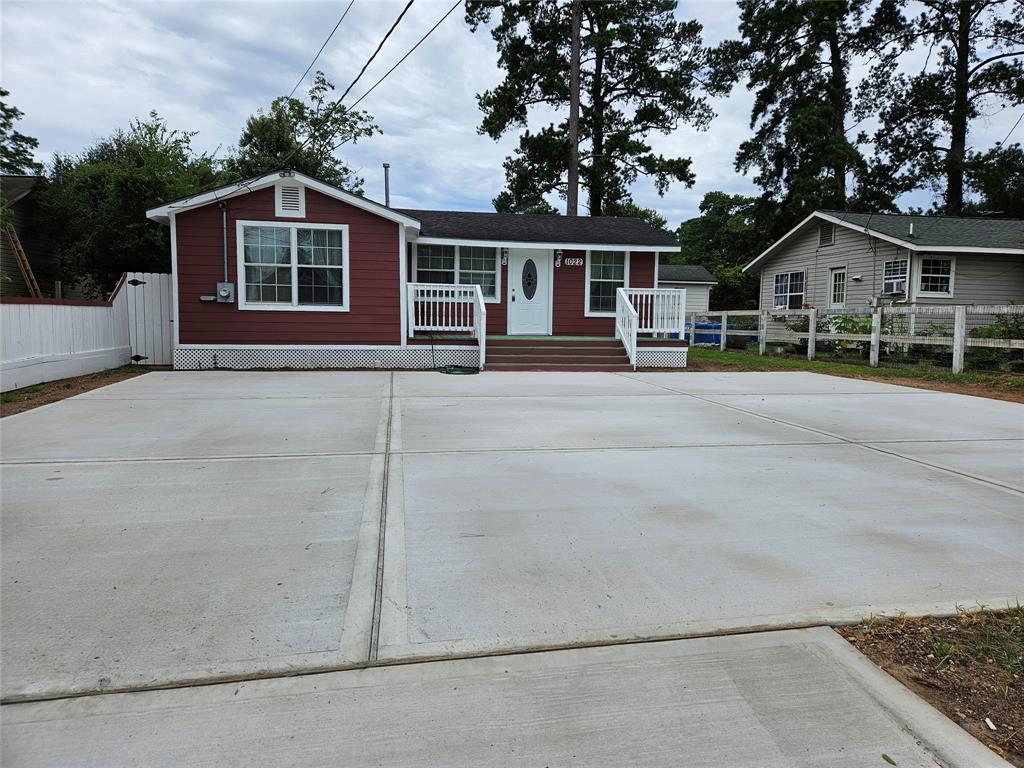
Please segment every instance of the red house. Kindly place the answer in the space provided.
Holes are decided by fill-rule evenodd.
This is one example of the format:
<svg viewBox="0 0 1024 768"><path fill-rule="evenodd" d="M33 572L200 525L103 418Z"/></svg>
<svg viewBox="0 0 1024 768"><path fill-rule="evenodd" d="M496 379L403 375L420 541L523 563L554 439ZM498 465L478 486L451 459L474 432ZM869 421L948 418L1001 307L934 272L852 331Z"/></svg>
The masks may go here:
<svg viewBox="0 0 1024 768"><path fill-rule="evenodd" d="M283 171L159 206L146 214L171 229L176 368L427 368L453 364L502 369L621 369L686 366L686 347L683 338L685 290L655 288L658 253L680 250L674 238L639 219L393 209L296 172Z"/></svg>

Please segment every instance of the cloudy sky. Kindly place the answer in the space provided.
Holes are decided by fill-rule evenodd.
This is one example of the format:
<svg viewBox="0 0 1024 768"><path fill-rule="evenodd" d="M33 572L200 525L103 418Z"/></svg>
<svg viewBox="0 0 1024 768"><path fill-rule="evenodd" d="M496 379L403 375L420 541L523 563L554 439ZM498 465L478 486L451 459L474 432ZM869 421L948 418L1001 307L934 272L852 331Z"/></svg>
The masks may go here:
<svg viewBox="0 0 1024 768"><path fill-rule="evenodd" d="M348 3L299 0L220 2L82 0L75 2L5 0L0 13L2 84L11 94L8 100L26 113L18 129L40 139L39 159L45 161L54 153L71 153L154 109L174 128L199 131L194 144L202 150L223 152L236 142L246 117L292 88ZM474 96L500 82L493 42L486 32L471 33L457 9L429 39L359 106L373 114L385 133L348 149L346 159L361 172L370 198L383 199L382 162L391 162L393 205L490 211L492 198L503 186L502 160L517 144L514 134L497 143L475 132L481 117ZM749 192L753 184L732 169L734 151L747 134L751 96L741 87L728 98L712 102L718 116L707 133L684 127L669 136L651 137L656 152L693 157L698 184L690 190L676 184L662 199L643 178L632 190L639 204L659 210L673 225L696 214L699 201L707 191ZM342 90L353 78L405 3L379 0L358 0L316 64ZM397 61L450 7L450 1L417 0L352 94L361 94ZM677 14L701 20L708 43L736 35L737 11L732 0L682 0ZM974 142L985 147L1004 137L1018 115L1007 110L975 125Z"/></svg>

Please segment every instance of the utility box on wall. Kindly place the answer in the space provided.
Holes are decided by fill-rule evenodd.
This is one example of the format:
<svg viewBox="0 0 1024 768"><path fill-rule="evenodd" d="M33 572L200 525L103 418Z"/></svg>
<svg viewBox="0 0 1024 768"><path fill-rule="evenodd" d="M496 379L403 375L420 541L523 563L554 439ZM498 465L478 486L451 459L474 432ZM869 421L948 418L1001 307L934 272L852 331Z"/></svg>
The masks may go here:
<svg viewBox="0 0 1024 768"><path fill-rule="evenodd" d="M216 299L218 303L233 303L235 299L235 284L228 282L217 282Z"/></svg>

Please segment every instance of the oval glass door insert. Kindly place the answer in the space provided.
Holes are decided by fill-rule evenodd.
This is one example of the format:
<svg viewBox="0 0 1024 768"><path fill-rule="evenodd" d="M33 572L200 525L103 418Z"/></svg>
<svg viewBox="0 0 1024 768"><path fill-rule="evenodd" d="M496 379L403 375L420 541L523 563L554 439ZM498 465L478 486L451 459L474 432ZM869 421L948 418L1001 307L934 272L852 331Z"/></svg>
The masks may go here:
<svg viewBox="0 0 1024 768"><path fill-rule="evenodd" d="M537 269L533 259L527 259L523 266L522 275L522 288L524 295L527 300L532 300L535 294L537 286Z"/></svg>

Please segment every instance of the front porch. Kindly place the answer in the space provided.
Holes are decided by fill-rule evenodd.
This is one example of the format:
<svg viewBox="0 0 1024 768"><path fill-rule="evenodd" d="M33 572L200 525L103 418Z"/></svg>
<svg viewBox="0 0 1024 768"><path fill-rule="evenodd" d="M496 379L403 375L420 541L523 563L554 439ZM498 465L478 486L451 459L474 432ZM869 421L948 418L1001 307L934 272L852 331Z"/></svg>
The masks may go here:
<svg viewBox="0 0 1024 768"><path fill-rule="evenodd" d="M649 368L682 368L686 366L688 345L685 339L685 311L686 291L681 289L617 288L614 320L615 336L536 334L487 334L487 305L480 285L410 283L407 287L406 322L407 345L428 346L435 350L471 346L477 347L480 370L513 370L626 371Z"/></svg>

